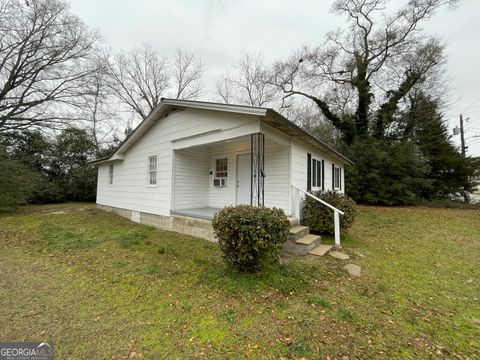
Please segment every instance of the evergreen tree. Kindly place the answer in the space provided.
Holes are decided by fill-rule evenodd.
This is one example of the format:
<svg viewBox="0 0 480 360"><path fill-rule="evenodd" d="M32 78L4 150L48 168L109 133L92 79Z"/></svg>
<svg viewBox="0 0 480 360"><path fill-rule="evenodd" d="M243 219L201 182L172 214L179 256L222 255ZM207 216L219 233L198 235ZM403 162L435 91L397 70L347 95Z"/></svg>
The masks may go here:
<svg viewBox="0 0 480 360"><path fill-rule="evenodd" d="M426 188L430 187L431 181L425 177L426 167L414 144L410 141L398 141L371 139L367 141L359 139L342 151L354 161L354 165L346 167L346 192L358 202L370 204L391 205L411 204L416 202L420 193Z"/></svg>
<svg viewBox="0 0 480 360"><path fill-rule="evenodd" d="M469 157L464 158L457 148L452 143L448 132L448 128L439 109L439 101L421 92L417 92L409 96L409 105L407 110L402 113L399 121L402 132L401 137L412 140L418 148L427 166L427 170L424 176L431 181L430 186L424 188L419 195L427 199L442 198L465 191L471 191L474 187L473 179L478 169L478 161Z"/></svg>
<svg viewBox="0 0 480 360"><path fill-rule="evenodd" d="M51 180L57 184L61 188L66 200L85 201L91 201L95 199L96 189L96 171L94 166L87 162L94 159L96 154L96 145L92 138L86 130L73 127L64 129L57 138L52 150L48 172Z"/></svg>

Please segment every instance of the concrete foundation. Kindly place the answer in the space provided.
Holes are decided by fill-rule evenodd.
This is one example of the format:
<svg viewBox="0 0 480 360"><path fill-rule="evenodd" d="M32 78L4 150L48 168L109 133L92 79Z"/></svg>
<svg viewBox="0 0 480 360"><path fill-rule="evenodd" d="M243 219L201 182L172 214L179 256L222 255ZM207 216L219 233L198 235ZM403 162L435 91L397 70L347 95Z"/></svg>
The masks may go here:
<svg viewBox="0 0 480 360"><path fill-rule="evenodd" d="M162 230L171 231L204 239L214 242L217 242L213 230L212 223L210 220L195 218L179 215L165 216L140 212L98 204L97 207L108 212L111 212L133 221L152 226Z"/></svg>

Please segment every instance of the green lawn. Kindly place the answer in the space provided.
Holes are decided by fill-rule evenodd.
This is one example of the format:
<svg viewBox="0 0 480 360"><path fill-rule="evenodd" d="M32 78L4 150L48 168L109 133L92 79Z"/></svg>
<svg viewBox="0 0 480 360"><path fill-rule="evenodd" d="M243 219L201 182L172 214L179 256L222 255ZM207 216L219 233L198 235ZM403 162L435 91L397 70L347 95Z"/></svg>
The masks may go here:
<svg viewBox="0 0 480 360"><path fill-rule="evenodd" d="M322 258L294 258L260 275L245 275L229 273L225 270L217 246L206 241L156 230L96 209L89 204L64 204L51 206L32 206L23 208L16 214L0 214L0 341L50 341L56 344L57 359L156 358L343 358L480 358L480 211L449 209L360 207L357 222L343 241L345 251L351 255L351 261L362 266L362 278L349 278L342 268L344 263L329 256Z"/></svg>

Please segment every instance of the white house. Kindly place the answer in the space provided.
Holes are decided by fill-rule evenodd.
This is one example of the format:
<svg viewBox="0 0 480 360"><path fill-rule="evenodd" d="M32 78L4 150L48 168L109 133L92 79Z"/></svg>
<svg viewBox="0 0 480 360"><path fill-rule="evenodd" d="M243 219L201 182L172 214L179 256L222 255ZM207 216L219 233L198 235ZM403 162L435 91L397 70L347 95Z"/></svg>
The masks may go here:
<svg viewBox="0 0 480 360"><path fill-rule="evenodd" d="M311 136L275 111L265 108L204 102L163 99L157 107L118 148L111 156L94 161L98 166L97 204L106 210L113 211L134 221L153 225L160 228L214 240L211 224L215 212L227 205L246 204L282 208L288 216L298 219L301 215L301 200L305 191L324 189L344 192L344 166L351 161L323 142Z"/></svg>

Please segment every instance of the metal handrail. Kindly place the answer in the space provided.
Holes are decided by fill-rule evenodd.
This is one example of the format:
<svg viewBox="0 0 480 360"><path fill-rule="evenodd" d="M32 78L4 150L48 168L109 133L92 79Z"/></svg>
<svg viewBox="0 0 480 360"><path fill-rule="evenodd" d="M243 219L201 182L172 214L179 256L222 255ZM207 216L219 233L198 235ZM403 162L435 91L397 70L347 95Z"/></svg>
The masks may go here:
<svg viewBox="0 0 480 360"><path fill-rule="evenodd" d="M337 211L342 215L344 215L344 212L336 208L332 205L317 197L307 191L304 190L297 186L292 184L292 188L293 187L303 193L321 203L326 206L335 211Z"/></svg>
<svg viewBox="0 0 480 360"><path fill-rule="evenodd" d="M340 220L339 215L344 215L344 212L343 212L332 205L321 199L295 185L291 184L292 187L319 202L334 211L334 220L335 240L335 244L340 247Z"/></svg>

